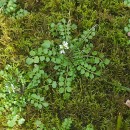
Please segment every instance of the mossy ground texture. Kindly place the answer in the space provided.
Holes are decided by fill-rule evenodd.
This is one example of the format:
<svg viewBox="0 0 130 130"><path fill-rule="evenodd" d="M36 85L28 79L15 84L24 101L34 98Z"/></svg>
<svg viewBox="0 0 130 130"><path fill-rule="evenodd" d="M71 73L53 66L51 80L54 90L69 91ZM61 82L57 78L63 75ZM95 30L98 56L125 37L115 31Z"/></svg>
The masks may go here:
<svg viewBox="0 0 130 130"><path fill-rule="evenodd" d="M80 76L76 79L72 85L72 91L68 100L64 100L63 95L52 89L44 93L49 104L49 107L44 109L44 108L39 111L30 105L26 105L23 114L25 121L23 125L17 125L14 127L8 129L19 130L36 130L37 126L33 123L37 120L40 120L44 125L45 128L40 129L47 130L51 130L55 127L56 130L89 130L86 126L92 124L95 130L130 130L130 108L125 105L126 100L130 98L130 45L126 43L128 43L129 38L123 28L128 25L130 16L130 8L124 4L122 0L52 0L18 0L17 3L21 8L26 9L29 13L27 16L17 19L5 14L1 13L0 16L0 69L3 70L6 65L10 64L14 66L18 66L19 70L26 72L27 69L31 70L33 68L27 66L26 61L30 51L40 46L41 42L46 39L50 40L54 39L49 35L49 25L52 23L57 23L61 21L61 19L71 20L71 22L77 24L78 30L74 32L74 36L79 36L80 32L86 29L88 29L96 25L96 34L91 41L94 46L94 50L103 53L105 57L109 59L110 61L109 65L106 66L102 73L100 77L95 77L94 79L90 79ZM6 120L7 120L5 112L4 114L0 116L0 124L1 130L7 129ZM61 125L65 118L72 118L72 123L69 129L61 128ZM52 72L51 68L47 68ZM2 83L2 78L0 80ZM2 89L2 84L0 83ZM2 105L2 99L1 102Z"/></svg>

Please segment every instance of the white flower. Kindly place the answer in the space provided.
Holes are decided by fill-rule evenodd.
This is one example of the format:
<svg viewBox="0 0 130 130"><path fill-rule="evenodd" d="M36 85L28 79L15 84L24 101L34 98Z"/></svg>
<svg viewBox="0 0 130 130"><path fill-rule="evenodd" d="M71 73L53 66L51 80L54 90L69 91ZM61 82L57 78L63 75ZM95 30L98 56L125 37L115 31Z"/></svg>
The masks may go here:
<svg viewBox="0 0 130 130"><path fill-rule="evenodd" d="M64 49L64 46L63 45L59 45L60 49Z"/></svg>
<svg viewBox="0 0 130 130"><path fill-rule="evenodd" d="M60 52L61 54L65 54L65 50L63 49L69 49L68 44L68 42L64 41L63 40L62 45L59 45L60 49L61 49Z"/></svg>
<svg viewBox="0 0 130 130"><path fill-rule="evenodd" d="M60 51L61 54L65 54L65 51L63 50Z"/></svg>
<svg viewBox="0 0 130 130"><path fill-rule="evenodd" d="M64 41L62 43L65 49L69 49L68 44L68 42Z"/></svg>

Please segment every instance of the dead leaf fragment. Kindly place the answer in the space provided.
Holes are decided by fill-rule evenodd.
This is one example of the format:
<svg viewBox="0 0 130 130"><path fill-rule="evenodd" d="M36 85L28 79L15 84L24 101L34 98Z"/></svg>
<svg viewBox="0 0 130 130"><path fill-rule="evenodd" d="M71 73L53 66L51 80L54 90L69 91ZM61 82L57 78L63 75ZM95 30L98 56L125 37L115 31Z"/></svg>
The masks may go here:
<svg viewBox="0 0 130 130"><path fill-rule="evenodd" d="M128 36L130 37L130 32L128 32Z"/></svg>
<svg viewBox="0 0 130 130"><path fill-rule="evenodd" d="M130 108L130 100L128 99L125 104L127 106Z"/></svg>

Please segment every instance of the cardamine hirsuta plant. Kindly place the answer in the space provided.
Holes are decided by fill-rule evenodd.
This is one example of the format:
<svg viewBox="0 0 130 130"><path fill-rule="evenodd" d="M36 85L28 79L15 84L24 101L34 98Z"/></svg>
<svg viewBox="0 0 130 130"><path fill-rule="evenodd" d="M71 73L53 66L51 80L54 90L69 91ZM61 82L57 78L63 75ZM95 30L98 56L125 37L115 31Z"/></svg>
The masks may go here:
<svg viewBox="0 0 130 130"><path fill-rule="evenodd" d="M52 23L50 26L50 36L52 36L52 40L45 40L42 42L40 47L36 49L30 51L30 56L26 59L26 63L29 65L33 66L33 70L29 73L30 77L30 82L28 88L32 88L40 86L42 84L47 91L51 86L54 89L58 90L61 95L63 92L64 98L69 97L69 94L72 90L72 85L77 78L82 77L90 79L92 79L97 76L100 76L102 71L105 67L105 66L109 64L110 61L104 57L103 53L94 50L94 46L90 41L95 35L95 26L90 29L85 30L77 36L74 33L77 28L76 24L71 24L70 20L68 23L65 19L62 19L61 22L57 23L58 24Z"/></svg>

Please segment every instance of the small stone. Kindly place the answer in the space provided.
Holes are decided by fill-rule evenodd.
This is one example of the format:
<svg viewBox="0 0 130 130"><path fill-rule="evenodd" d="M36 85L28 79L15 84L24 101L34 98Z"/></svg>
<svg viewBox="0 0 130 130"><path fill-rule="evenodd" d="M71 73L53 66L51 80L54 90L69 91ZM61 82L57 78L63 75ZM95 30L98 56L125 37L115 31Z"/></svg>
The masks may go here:
<svg viewBox="0 0 130 130"><path fill-rule="evenodd" d="M130 37L130 32L128 32L128 36Z"/></svg>

